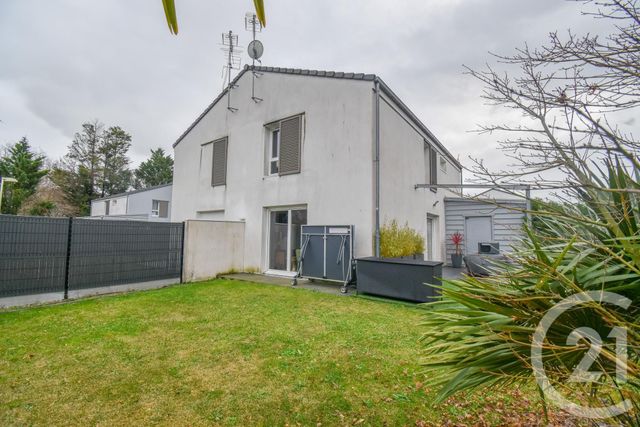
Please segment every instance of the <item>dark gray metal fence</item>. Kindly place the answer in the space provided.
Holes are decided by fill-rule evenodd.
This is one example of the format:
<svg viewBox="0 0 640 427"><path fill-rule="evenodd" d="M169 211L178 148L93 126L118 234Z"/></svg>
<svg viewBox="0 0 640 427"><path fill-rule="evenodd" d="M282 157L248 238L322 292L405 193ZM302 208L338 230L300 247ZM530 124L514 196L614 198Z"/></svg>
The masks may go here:
<svg viewBox="0 0 640 427"><path fill-rule="evenodd" d="M175 278L180 279L182 265L183 223L158 223L150 222L95 220L78 218L68 219L9 216L0 215L0 297L26 295L53 292L65 292L65 296L69 290L74 290Z"/></svg>
<svg viewBox="0 0 640 427"><path fill-rule="evenodd" d="M6 216L0 214L0 296L11 296L55 292L63 292L65 287L65 267L66 261L69 220L64 218L49 218Z"/></svg>
<svg viewBox="0 0 640 427"><path fill-rule="evenodd" d="M133 221L99 221L88 219L73 219L69 272L69 290L92 288L99 286L107 286L179 277L182 253L182 223L161 223Z"/></svg>

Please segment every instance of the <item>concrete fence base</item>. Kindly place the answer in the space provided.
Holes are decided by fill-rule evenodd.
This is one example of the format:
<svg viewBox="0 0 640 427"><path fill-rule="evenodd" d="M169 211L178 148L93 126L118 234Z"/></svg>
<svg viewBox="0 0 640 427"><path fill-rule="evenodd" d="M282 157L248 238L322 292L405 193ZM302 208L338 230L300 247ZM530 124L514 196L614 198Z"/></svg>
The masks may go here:
<svg viewBox="0 0 640 427"><path fill-rule="evenodd" d="M31 305L50 303L64 300L64 292L56 292L54 293L47 293L9 297L0 298L0 308L7 308Z"/></svg>
<svg viewBox="0 0 640 427"><path fill-rule="evenodd" d="M244 270L244 250L245 228L244 222L189 220L184 223L184 232L182 268L182 282L188 282L213 278L220 274ZM175 278L156 280L135 283L101 286L83 289L69 289L68 298L73 299L96 295L116 293L159 288L180 282L180 276ZM0 298L0 308L5 308L50 303L64 300L64 292L47 293Z"/></svg>
<svg viewBox="0 0 640 427"><path fill-rule="evenodd" d="M76 290L69 290L69 299L73 299L97 295L143 290L155 289L160 288L174 284L179 283L180 279L178 276L174 278L135 283L131 283L119 285L114 285L91 288Z"/></svg>
<svg viewBox="0 0 640 427"><path fill-rule="evenodd" d="M120 293L131 291L147 290L160 288L178 283L180 280L179 276L174 278L118 285L105 286L76 290L69 290L68 295L68 300L98 295ZM7 308L23 306L36 305L64 301L64 292L56 292L54 293L47 293L0 298L0 308Z"/></svg>

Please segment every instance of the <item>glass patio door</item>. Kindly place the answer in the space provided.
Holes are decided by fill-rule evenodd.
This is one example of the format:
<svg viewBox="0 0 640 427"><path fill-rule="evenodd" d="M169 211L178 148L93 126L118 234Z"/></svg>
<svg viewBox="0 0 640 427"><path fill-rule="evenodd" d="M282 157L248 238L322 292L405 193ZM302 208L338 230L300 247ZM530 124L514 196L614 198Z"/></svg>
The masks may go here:
<svg viewBox="0 0 640 427"><path fill-rule="evenodd" d="M271 210L269 216L269 259L268 266L269 270L274 270L288 272L293 272L297 270L301 241L301 226L307 223L307 209L287 209L285 210Z"/></svg>

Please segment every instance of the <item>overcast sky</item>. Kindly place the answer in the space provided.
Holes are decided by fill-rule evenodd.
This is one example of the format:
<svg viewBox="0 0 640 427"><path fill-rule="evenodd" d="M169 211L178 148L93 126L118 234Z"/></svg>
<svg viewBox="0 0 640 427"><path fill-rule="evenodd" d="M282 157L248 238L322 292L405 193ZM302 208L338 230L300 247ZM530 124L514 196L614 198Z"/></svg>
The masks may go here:
<svg viewBox="0 0 640 427"><path fill-rule="evenodd" d="M244 31L244 14L253 8L252 0L176 0L180 31L178 37L169 34L160 0L1 0L0 9L0 144L11 143L24 136L53 159L63 156L74 134L84 121L98 119L107 125L120 125L134 137L130 155L135 164L144 159L151 148L162 147L170 151L173 142L221 90L223 55L219 48L220 33L232 29L240 34L240 44L246 47L251 35ZM579 33L599 31L592 18L580 16L581 3L556 0L266 0L267 27L260 37L266 47L262 65L371 73L379 74L452 152L468 165L468 155L484 158L497 167L506 161L495 154L496 136L479 136L470 132L476 124L501 121L508 112L485 106L480 98L482 86L463 73L462 64L477 68L492 60L487 51L507 54L526 42L533 46L544 42L550 31L571 29Z"/></svg>

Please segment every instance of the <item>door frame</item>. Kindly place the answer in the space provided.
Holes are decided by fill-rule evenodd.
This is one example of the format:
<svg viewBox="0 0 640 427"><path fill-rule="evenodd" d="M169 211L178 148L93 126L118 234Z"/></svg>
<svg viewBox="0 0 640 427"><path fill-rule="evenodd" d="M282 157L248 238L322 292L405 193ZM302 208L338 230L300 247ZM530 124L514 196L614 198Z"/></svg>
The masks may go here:
<svg viewBox="0 0 640 427"><path fill-rule="evenodd" d="M271 212L288 212L287 234L286 265L291 267L291 234L292 228L291 217L292 219L291 211L298 210L306 210L308 216L308 209L307 205L294 205L272 206L264 208L264 217L263 248L264 252L263 261L263 273L269 275L292 277L297 275L297 271L270 269L270 253L271 219Z"/></svg>
<svg viewBox="0 0 640 427"><path fill-rule="evenodd" d="M467 218L489 218L490 222L490 240L493 241L494 239L494 215L464 215L464 222L465 254L468 255L470 254L467 251L467 242L466 237L468 236L467 223ZM473 252L474 255L477 252Z"/></svg>
<svg viewBox="0 0 640 427"><path fill-rule="evenodd" d="M427 212L425 222L426 229L425 242L425 249L427 253L427 260L432 261L436 261L436 260L440 254L440 250L439 248L440 244L439 223L439 215L428 213ZM429 240L429 221L431 221L431 243ZM430 242L431 244L431 248L428 247Z"/></svg>

